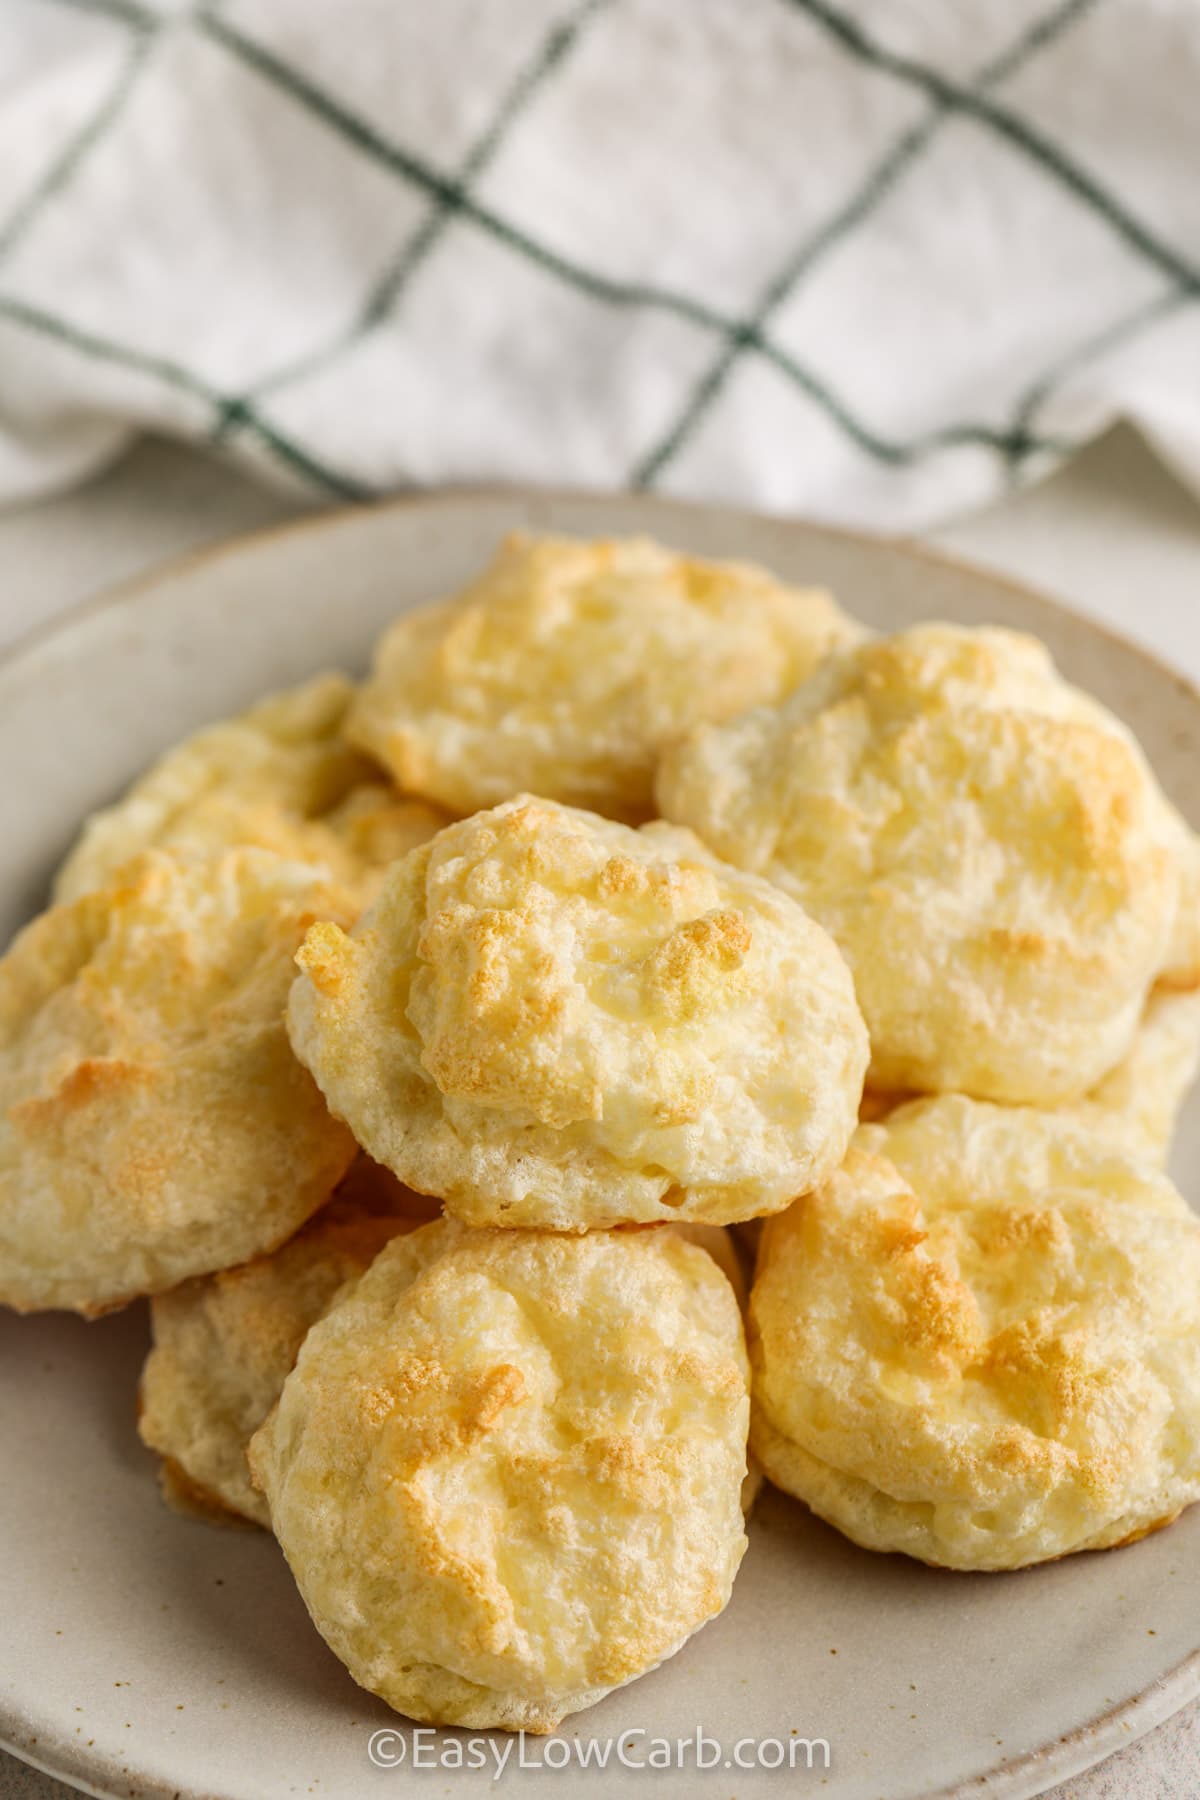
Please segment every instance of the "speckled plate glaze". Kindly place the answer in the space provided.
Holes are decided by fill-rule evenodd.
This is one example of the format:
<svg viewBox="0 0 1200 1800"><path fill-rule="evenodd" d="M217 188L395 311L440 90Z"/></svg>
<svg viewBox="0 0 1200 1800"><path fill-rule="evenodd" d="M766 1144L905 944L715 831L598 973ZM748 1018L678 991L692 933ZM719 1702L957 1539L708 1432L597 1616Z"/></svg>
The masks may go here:
<svg viewBox="0 0 1200 1800"><path fill-rule="evenodd" d="M1031 1796L1090 1765L1200 1692L1200 1508L1143 1544L1011 1576L961 1576L859 1551L781 1496L765 1493L730 1609L662 1669L566 1724L566 1739L622 1738L635 1762L656 1738L704 1736L724 1746L714 1769L643 1772L615 1765L584 1773L508 1768L499 1790L531 1795L570 1791L747 1800L786 1791L846 1800ZM441 1768L413 1769L410 1728L353 1684L310 1627L282 1559L266 1534L214 1529L167 1513L134 1428L134 1389L148 1334L141 1307L91 1325L66 1317L0 1318L0 1740L18 1754L96 1794L235 1800L481 1795L493 1790L492 1768L445 1767L450 1733L424 1743ZM89 606L0 664L0 940L41 903L49 873L85 813L115 794L156 752L199 724L330 664L359 669L377 632L397 611L453 588L478 567L502 532L518 524L590 535L644 531L699 553L757 558L792 580L828 583L852 612L885 629L932 617L1013 625L1044 637L1068 674L1107 701L1135 727L1173 797L1200 824L1200 699L1170 671L1043 598L911 548L739 513L642 499L511 494L432 497L306 523L209 553ZM724 1764L740 1739L791 1741L794 1735L829 1741L829 1770L738 1769ZM1184 1121L1175 1168L1195 1204L1200 1102ZM409 1760L388 1771L371 1766L370 1734L394 1725Z"/></svg>

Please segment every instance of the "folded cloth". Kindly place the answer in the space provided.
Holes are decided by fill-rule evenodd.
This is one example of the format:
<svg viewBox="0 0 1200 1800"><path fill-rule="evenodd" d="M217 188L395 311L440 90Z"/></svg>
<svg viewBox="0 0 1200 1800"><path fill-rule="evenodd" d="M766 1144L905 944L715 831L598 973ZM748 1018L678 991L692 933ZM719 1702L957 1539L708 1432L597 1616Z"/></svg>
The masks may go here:
<svg viewBox="0 0 1200 1800"><path fill-rule="evenodd" d="M0 12L0 498L26 497L83 477L146 427L216 445L267 475L355 498L414 484L491 480L657 489L888 527L926 526L1042 473L1120 414L1134 420L1185 478L1200 483L1200 9L1193 0L218 0L5 0Z"/></svg>

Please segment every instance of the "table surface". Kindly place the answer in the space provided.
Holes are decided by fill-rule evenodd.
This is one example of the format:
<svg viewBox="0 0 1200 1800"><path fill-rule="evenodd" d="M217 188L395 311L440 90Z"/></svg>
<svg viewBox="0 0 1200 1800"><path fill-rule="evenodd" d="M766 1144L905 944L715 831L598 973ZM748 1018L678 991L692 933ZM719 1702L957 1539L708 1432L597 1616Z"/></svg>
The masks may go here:
<svg viewBox="0 0 1200 1800"><path fill-rule="evenodd" d="M1118 429L1049 481L930 537L935 546L1035 584L1138 641L1200 682L1200 508L1129 431ZM245 531L277 523L307 510L303 502L258 488L233 471L186 449L148 440L112 469L75 493L0 514L0 563L5 573L0 602L0 648L69 607L161 562ZM1189 1800L1200 1791L1200 1704L1192 1706L1088 1773L1052 1791L1053 1800ZM65 1800L73 1790L0 1753L0 1800Z"/></svg>

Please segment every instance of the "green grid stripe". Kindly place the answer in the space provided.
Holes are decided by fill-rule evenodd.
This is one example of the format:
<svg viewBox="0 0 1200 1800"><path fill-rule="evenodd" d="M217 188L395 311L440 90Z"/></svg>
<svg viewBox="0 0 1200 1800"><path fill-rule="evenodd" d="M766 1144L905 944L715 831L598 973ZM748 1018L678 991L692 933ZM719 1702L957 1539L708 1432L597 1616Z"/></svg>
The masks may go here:
<svg viewBox="0 0 1200 1800"><path fill-rule="evenodd" d="M772 342L764 333L683 292L651 284L622 282L606 277L547 246L478 201L455 180L440 173L422 157L395 144L285 62L222 20L203 18L201 27L240 59L376 159L444 203L450 213L460 216L539 267L594 299L625 308L661 310L754 351L778 369L817 404L867 453L888 464L903 464L935 450L971 443L1004 450L1009 438L988 425L959 424L905 442L889 439L861 422L827 382L813 370ZM1057 451L1062 447L1049 444L1036 447Z"/></svg>
<svg viewBox="0 0 1200 1800"><path fill-rule="evenodd" d="M68 7L81 12L107 17L142 30L153 30L166 22L165 16L148 7L138 4L136 0L48 0L51 4Z"/></svg>
<svg viewBox="0 0 1200 1800"><path fill-rule="evenodd" d="M0 229L0 261L10 254L40 214L44 205L66 186L91 149L102 139L121 112L137 84L157 39L152 27L136 24L134 38L126 53L116 79L102 102L69 141L41 178Z"/></svg>
<svg viewBox="0 0 1200 1800"><path fill-rule="evenodd" d="M1146 226L1066 152L1009 109L944 78L910 58L891 51L874 40L855 21L825 0L785 0L830 31L848 52L887 73L915 85L954 112L964 114L993 129L1062 184L1130 247L1171 279L1171 290L1127 318L1119 319L1051 365L1031 383L1014 407L1012 426L1015 457L1042 448L1044 443L1031 437L1032 422L1059 384L1078 368L1156 322L1161 310L1200 297L1200 268ZM1000 80L1014 71L1001 70Z"/></svg>
<svg viewBox="0 0 1200 1800"><path fill-rule="evenodd" d="M151 53L170 17L136 4L136 0L46 0L51 4L109 19L129 29L133 35L127 58L110 92L0 231L0 257L12 249L44 209L68 184L91 150L106 136L135 89ZM0 318L51 339L79 353L147 375L205 402L221 416L229 400L179 361L139 351L75 325L14 297L0 295ZM326 465L264 419L252 418L247 422L260 443L288 470L339 499L364 500L374 497L366 487Z"/></svg>
<svg viewBox="0 0 1200 1800"><path fill-rule="evenodd" d="M210 12L201 12L190 21L354 143L441 202L449 216L461 216L540 268L596 299L621 307L662 309L757 353L796 383L868 452L886 462L904 463L937 449L963 443L986 444L1010 454L1015 439L1022 455L1033 451L1066 452L1074 446L968 423L946 427L903 441L886 438L863 424L819 375L773 343L758 325L727 318L695 296L650 284L618 282L554 250L477 201L456 178L444 175L425 159L392 143L302 74ZM1110 222L1124 239L1173 276L1184 293L1200 291L1200 279L1184 258L1159 240L1064 153L1019 118L981 95L873 41L854 21L823 0L785 0L822 24L858 58L917 86L938 104L986 123L1028 154ZM300 473L341 496L369 497L370 489L326 465L278 431L236 396L222 396L172 361L147 356L0 297L0 314L112 361L157 372L162 380L205 392L220 414L234 406L240 423ZM157 14L131 0L50 0L142 24L159 21Z"/></svg>
<svg viewBox="0 0 1200 1800"><path fill-rule="evenodd" d="M901 134L848 200L817 232L809 235L765 287L745 324L749 331L760 334L777 311L813 273L827 256L873 213L937 136L955 112L944 100L932 101L927 116ZM634 488L649 488L676 458L715 403L742 356L746 344L740 332L729 337L672 422L635 466L630 479ZM1009 49L982 69L977 82L982 89L1005 79L1095 4L1098 0L1067 0L1031 25ZM993 447L1014 460L1039 447L1028 436L1028 420L1021 420L1006 434L1002 434ZM919 440L912 440L917 455L926 453Z"/></svg>
<svg viewBox="0 0 1200 1800"><path fill-rule="evenodd" d="M1007 454L1013 434L984 423L965 422L939 427L903 440L886 436L863 424L826 381L806 364L781 349L772 340L750 326L734 327L731 333L738 351L751 349L784 374L842 428L844 434L875 459L890 466L906 466L936 452L958 447L980 447ZM1076 446L1051 439L1029 438L1028 450L1058 455L1064 455Z"/></svg>
<svg viewBox="0 0 1200 1800"><path fill-rule="evenodd" d="M858 60L909 84L949 109L984 124L1050 174L1145 259L1188 290L1200 290L1200 270L1156 234L1063 149L1014 112L988 97L987 93L959 84L909 57L890 50L869 36L856 21L824 0L782 0L822 26Z"/></svg>
<svg viewBox="0 0 1200 1800"><path fill-rule="evenodd" d="M1016 402L1015 419L1018 428L1031 428L1034 419L1057 390L1073 375L1108 352L1133 341L1149 331L1173 312L1195 303L1196 295L1189 291L1175 287L1136 308L1072 349L1030 384Z"/></svg>
<svg viewBox="0 0 1200 1800"><path fill-rule="evenodd" d="M93 359L155 378L167 386L206 403L218 415L228 398L176 359L137 350L73 324L13 296L0 294L0 318ZM294 472L333 495L348 500L364 500L374 497L369 489L330 468L261 419L252 420L253 430L265 447Z"/></svg>
<svg viewBox="0 0 1200 1800"><path fill-rule="evenodd" d="M398 305L407 286L442 237L456 210L445 199L436 202L423 223L404 241L350 326L332 336L326 343L281 367L230 402L216 434L219 440L231 436L244 421L247 406L316 371L369 335ZM488 165L527 106L552 73L559 69L587 24L614 0L582 0L550 28L529 63L521 70L501 100L498 111L466 155L455 179L464 188Z"/></svg>
<svg viewBox="0 0 1200 1800"><path fill-rule="evenodd" d="M711 330L721 330L731 323L721 313L694 297L650 284L627 283L611 279L558 252L475 199L455 177L442 173L424 157L393 142L297 70L223 20L205 16L197 20L198 26L241 60L383 166L388 167L505 246L524 255L533 264L599 300L620 306L660 308Z"/></svg>
<svg viewBox="0 0 1200 1800"><path fill-rule="evenodd" d="M155 378L194 397L210 401L214 400L214 390L185 365L174 359L124 346L86 328L76 326L15 296L0 294L0 317L79 352Z"/></svg>

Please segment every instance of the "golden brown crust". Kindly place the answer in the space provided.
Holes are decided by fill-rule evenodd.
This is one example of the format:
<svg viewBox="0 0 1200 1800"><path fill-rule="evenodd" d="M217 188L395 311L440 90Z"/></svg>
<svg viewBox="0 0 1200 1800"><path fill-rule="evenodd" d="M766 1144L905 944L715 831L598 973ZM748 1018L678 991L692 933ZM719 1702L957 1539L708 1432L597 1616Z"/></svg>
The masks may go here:
<svg viewBox="0 0 1200 1800"><path fill-rule="evenodd" d="M258 850L240 850L192 864L152 850L125 867L106 887L50 910L21 933L0 963L0 1301L24 1311L60 1306L91 1313L268 1250L292 1234L328 1195L352 1159L355 1145L290 1051L282 1018L295 949L314 918L356 916L357 901L322 881L320 872Z"/></svg>
<svg viewBox="0 0 1200 1800"><path fill-rule="evenodd" d="M133 855L152 847L207 857L238 846L256 847L314 864L366 904L372 898L384 866L437 831L447 818L429 804L397 793L367 758L349 745L340 732L355 688L345 676L331 672L262 700L243 715L206 727L166 752L116 804L92 816L55 877L54 899L65 902L101 886Z"/></svg>
<svg viewBox="0 0 1200 1800"><path fill-rule="evenodd" d="M861 634L825 593L786 587L756 567L684 558L645 539L588 542L512 535L483 575L456 598L401 617L377 646L375 668L352 708L348 734L386 766L401 785L465 814L528 790L636 823L652 815L653 764L662 745L701 719L727 718L748 706L779 698L811 673L822 656Z"/></svg>
<svg viewBox="0 0 1200 1800"><path fill-rule="evenodd" d="M1194 890L1187 830L1167 806L1136 744L1120 723L1062 681L1039 643L1009 632L929 624L838 654L778 709L761 708L724 727L703 727L663 759L657 790L664 814L694 828L721 856L777 880L829 928L849 959L873 1044L870 1086L886 1090L959 1090L1007 1102L1047 1105L1078 1099L1126 1054L1149 989L1160 973L1184 981Z"/></svg>
<svg viewBox="0 0 1200 1800"><path fill-rule="evenodd" d="M192 1479L180 1464L165 1457L160 1463L158 1473L160 1492L167 1505L182 1516L208 1524L235 1529L248 1527L252 1520L226 1505L215 1491L206 1488Z"/></svg>
<svg viewBox="0 0 1200 1800"><path fill-rule="evenodd" d="M860 1544L958 1568L1009 1568L1129 1541L1200 1496L1200 1225L1165 1176L1070 1119L947 1096L905 1105L881 1124L862 1127L840 1172L765 1230L752 1293L750 1336L756 1395L751 1447L769 1476Z"/></svg>
<svg viewBox="0 0 1200 1800"><path fill-rule="evenodd" d="M360 1154L329 1203L280 1249L240 1266L188 1281L151 1301L153 1345L142 1372L139 1429L141 1440L164 1457L164 1490L176 1504L182 1492L194 1512L198 1497L210 1513L214 1507L269 1527L267 1504L251 1484L245 1447L276 1402L305 1335L347 1281L362 1273L385 1243L433 1217L433 1204L403 1188L391 1175Z"/></svg>
<svg viewBox="0 0 1200 1800"><path fill-rule="evenodd" d="M251 1463L269 1499L273 1524L316 1626L358 1681L410 1716L445 1724L543 1731L669 1656L726 1603L745 1542L741 1505L748 1406L740 1317L729 1286L707 1255L669 1231L560 1234L466 1230L447 1220L394 1241L307 1338L275 1412L251 1443Z"/></svg>
<svg viewBox="0 0 1200 1800"><path fill-rule="evenodd" d="M418 1191L440 1195L452 1213L472 1224L546 1225L569 1230L678 1217L720 1222L776 1210L837 1165L854 1124L867 1048L848 973L831 941L797 905L768 884L717 864L689 834L656 825L637 831L550 802L525 797L451 827L392 869L378 900L351 934L320 924L306 938L288 1012L293 1045L365 1149Z"/></svg>

